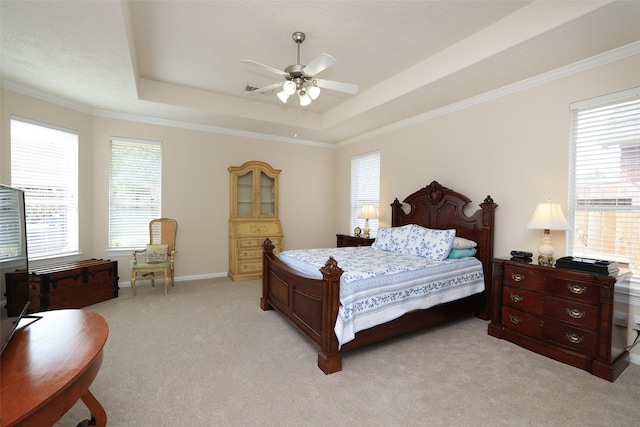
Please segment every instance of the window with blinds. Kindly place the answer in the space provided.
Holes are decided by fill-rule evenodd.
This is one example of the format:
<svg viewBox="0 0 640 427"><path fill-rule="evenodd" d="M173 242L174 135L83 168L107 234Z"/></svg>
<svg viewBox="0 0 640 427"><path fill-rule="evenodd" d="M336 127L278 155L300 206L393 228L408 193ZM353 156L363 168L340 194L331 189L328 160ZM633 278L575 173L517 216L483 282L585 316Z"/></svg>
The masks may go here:
<svg viewBox="0 0 640 427"><path fill-rule="evenodd" d="M12 116L10 124L11 142L11 185L25 191L25 203L28 255L31 259L44 258L77 252L79 248L78 215L78 132L18 117Z"/></svg>
<svg viewBox="0 0 640 427"><path fill-rule="evenodd" d="M356 227L364 228L365 223L365 219L358 218L364 204L373 204L379 217L380 165L380 152L378 151L361 155L354 156L351 161L351 225L352 231ZM379 218L369 219L370 233L372 237L376 237L379 224Z"/></svg>
<svg viewBox="0 0 640 427"><path fill-rule="evenodd" d="M569 253L576 256L616 261L627 265L635 273L634 280L640 279L640 87L629 90L577 103L571 105L572 111L569 202L568 209L573 228L569 233Z"/></svg>
<svg viewBox="0 0 640 427"><path fill-rule="evenodd" d="M148 141L119 138L111 138L110 176L109 193L109 249L137 249L144 248L149 242L149 222L153 219L161 217L162 163L162 156L161 143L156 141Z"/></svg>

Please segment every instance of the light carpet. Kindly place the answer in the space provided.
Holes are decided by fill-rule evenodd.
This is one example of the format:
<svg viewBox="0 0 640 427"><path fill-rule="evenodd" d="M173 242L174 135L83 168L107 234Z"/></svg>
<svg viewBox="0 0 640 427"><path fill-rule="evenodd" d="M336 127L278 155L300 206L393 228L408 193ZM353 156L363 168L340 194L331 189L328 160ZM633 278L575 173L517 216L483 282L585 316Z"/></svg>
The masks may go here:
<svg viewBox="0 0 640 427"><path fill-rule="evenodd" d="M130 288L121 288L120 297L85 308L103 315L110 327L103 365L90 390L106 410L109 426L411 426L640 426L640 365L630 365L614 383L487 335L487 321L469 318L349 352L343 356L343 371L327 376L317 368L317 349L275 312L259 309L260 281L232 282L227 278L177 283L165 297L161 287L138 286L138 296L132 297ZM55 426L74 426L88 415L88 409L79 401Z"/></svg>

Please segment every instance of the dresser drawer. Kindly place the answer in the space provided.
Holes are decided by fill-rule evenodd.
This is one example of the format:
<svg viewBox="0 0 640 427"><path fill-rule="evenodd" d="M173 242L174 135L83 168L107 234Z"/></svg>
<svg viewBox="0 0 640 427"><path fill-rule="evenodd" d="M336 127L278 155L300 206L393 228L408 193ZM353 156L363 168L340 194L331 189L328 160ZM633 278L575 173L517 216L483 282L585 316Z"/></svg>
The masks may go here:
<svg viewBox="0 0 640 427"><path fill-rule="evenodd" d="M560 323L549 321L545 321L543 332L544 338L555 343L584 354L595 355L597 350L597 345L598 333L571 327Z"/></svg>
<svg viewBox="0 0 640 427"><path fill-rule="evenodd" d="M597 306L585 304L570 300L564 300L553 297L546 297L544 305L544 316L550 318L569 323L579 327L594 330L598 329L599 319L599 310Z"/></svg>
<svg viewBox="0 0 640 427"><path fill-rule="evenodd" d="M597 303L600 298L600 286L594 282L588 282L561 278L548 278L545 288L545 292L561 297L570 298Z"/></svg>
<svg viewBox="0 0 640 427"><path fill-rule="evenodd" d="M255 261L238 261L238 269L240 274L255 273L261 273L262 269L262 259Z"/></svg>
<svg viewBox="0 0 640 427"><path fill-rule="evenodd" d="M508 306L533 314L542 315L543 311L542 296L539 294L521 288L509 286L505 286L503 290L502 301L503 305Z"/></svg>
<svg viewBox="0 0 640 427"><path fill-rule="evenodd" d="M527 313L505 306L503 306L501 311L502 323L505 329L509 329L534 338L542 338L541 319L531 314Z"/></svg>
<svg viewBox="0 0 640 427"><path fill-rule="evenodd" d="M238 248L241 249L257 248L260 251L262 251L262 245L265 239L261 238L256 238L252 239L238 239ZM275 247L281 246L282 242L282 238L271 238L270 240Z"/></svg>
<svg viewBox="0 0 640 427"><path fill-rule="evenodd" d="M238 259L241 260L257 259L261 259L262 255L262 249L260 248L255 248L251 249L239 249L238 252Z"/></svg>
<svg viewBox="0 0 640 427"><path fill-rule="evenodd" d="M504 285L510 285L542 292L544 289L544 280L542 275L531 269L521 268L514 266L506 266L504 270L503 279Z"/></svg>

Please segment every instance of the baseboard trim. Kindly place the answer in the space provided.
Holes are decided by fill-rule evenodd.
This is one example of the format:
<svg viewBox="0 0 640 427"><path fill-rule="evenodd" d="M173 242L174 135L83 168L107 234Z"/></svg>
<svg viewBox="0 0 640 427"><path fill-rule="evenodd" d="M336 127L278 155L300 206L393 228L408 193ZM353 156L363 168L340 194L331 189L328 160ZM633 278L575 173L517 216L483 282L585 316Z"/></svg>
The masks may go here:
<svg viewBox="0 0 640 427"><path fill-rule="evenodd" d="M176 276L174 279L175 282L181 282L199 280L219 278L228 277L226 272L221 273L213 273L200 275L180 276ZM118 284L120 288L127 287L131 287L130 281L119 281ZM146 283L150 282L150 279L137 279L136 282L137 283L141 282ZM156 279L161 281L164 279L161 277L157 277Z"/></svg>

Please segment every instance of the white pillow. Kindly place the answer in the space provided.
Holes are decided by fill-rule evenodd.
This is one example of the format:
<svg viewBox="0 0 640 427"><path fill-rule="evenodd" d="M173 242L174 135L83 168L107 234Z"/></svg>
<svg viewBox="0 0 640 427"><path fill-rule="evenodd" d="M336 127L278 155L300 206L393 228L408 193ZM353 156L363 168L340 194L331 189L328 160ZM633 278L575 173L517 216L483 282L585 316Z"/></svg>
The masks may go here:
<svg viewBox="0 0 640 427"><path fill-rule="evenodd" d="M435 261L442 261L447 258L451 249L455 237L456 229L441 230L433 229L417 226L412 231L409 237L404 251L409 254L428 258Z"/></svg>
<svg viewBox="0 0 640 427"><path fill-rule="evenodd" d="M477 243L471 240L459 237L455 237L454 241L453 242L452 248L461 249L466 249L473 248L477 246Z"/></svg>
<svg viewBox="0 0 640 427"><path fill-rule="evenodd" d="M408 237L415 226L413 223L405 226L388 228L384 227L379 228L376 239L371 247L377 250L396 252L404 252Z"/></svg>
<svg viewBox="0 0 640 427"><path fill-rule="evenodd" d="M158 244L154 245L150 244L147 247L147 263L161 263L167 261L168 244Z"/></svg>

